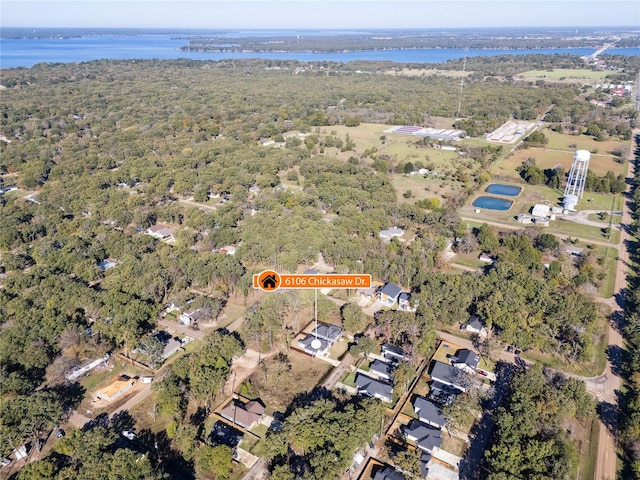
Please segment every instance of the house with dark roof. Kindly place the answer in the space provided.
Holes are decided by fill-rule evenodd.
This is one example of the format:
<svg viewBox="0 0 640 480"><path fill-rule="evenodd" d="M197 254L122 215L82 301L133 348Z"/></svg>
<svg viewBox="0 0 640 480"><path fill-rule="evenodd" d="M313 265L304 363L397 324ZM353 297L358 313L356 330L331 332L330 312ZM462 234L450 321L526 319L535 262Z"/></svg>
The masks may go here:
<svg viewBox="0 0 640 480"><path fill-rule="evenodd" d="M437 381L432 381L430 385L429 399L437 403L450 405L455 397L463 392L455 387L448 385L442 383Z"/></svg>
<svg viewBox="0 0 640 480"><path fill-rule="evenodd" d="M263 417L265 410L265 406L258 400L253 400L243 404L240 400L232 399L220 410L219 414L224 418L248 430L257 424Z"/></svg>
<svg viewBox="0 0 640 480"><path fill-rule="evenodd" d="M423 451L431 453L434 448L442 446L442 434L441 430L432 427L418 420L413 419L407 426L403 427L403 432L406 438L411 441L416 442L417 446Z"/></svg>
<svg viewBox="0 0 640 480"><path fill-rule="evenodd" d="M313 331L313 335L317 335L318 339L324 340L332 344L339 340L341 336L342 332L341 328L337 326L328 324L323 324L319 323Z"/></svg>
<svg viewBox="0 0 640 480"><path fill-rule="evenodd" d="M403 349L390 344L386 343L381 345L381 354L385 359L396 363L400 361L405 360L406 354Z"/></svg>
<svg viewBox="0 0 640 480"><path fill-rule="evenodd" d="M480 360L480 356L474 352L468 349L462 349L457 352L455 356L450 357L450 361L454 367L465 371L470 374L474 374L476 370Z"/></svg>
<svg viewBox="0 0 640 480"><path fill-rule="evenodd" d="M475 315L471 315L467 323L461 327L468 332L476 333L482 336L486 336L488 332L487 329L482 322L479 316Z"/></svg>
<svg viewBox="0 0 640 480"><path fill-rule="evenodd" d="M430 461L431 459L431 454L424 451L423 450L420 459L420 470L423 478L426 478L429 472Z"/></svg>
<svg viewBox="0 0 640 480"><path fill-rule="evenodd" d="M415 413L416 413L421 421L431 426L438 428L442 428L445 424L445 419L442 414L439 406L424 397L417 396L413 404Z"/></svg>
<svg viewBox="0 0 640 480"><path fill-rule="evenodd" d="M398 298L398 302L399 308L400 310L409 311L416 311L416 310L415 306L412 306L411 301L411 293L405 292L401 292Z"/></svg>
<svg viewBox="0 0 640 480"><path fill-rule="evenodd" d="M313 341L316 340L316 336L313 334L309 334L302 340L298 340L298 345L307 353L313 356L322 356L327 355L332 343L329 342L318 337L317 339L320 343L319 348L315 349L312 345Z"/></svg>
<svg viewBox="0 0 640 480"><path fill-rule="evenodd" d="M448 365L438 361L435 361L431 372L431 378L435 381L445 385L448 385L462 392L466 392L470 381L469 377L464 370L453 367L455 366Z"/></svg>
<svg viewBox="0 0 640 480"><path fill-rule="evenodd" d="M385 465L376 471L375 476L374 474L373 480L406 480L406 477L392 467L387 465Z"/></svg>
<svg viewBox="0 0 640 480"><path fill-rule="evenodd" d="M388 403L391 403L393 399L393 386L390 384L383 381L372 378L362 374L356 374L355 383L358 389L358 393L377 398Z"/></svg>
<svg viewBox="0 0 640 480"><path fill-rule="evenodd" d="M388 283L382 287L378 293L380 301L387 306L393 306L397 302L399 297L402 292L401 287L393 283Z"/></svg>
<svg viewBox="0 0 640 480"><path fill-rule="evenodd" d="M394 366L391 364L378 359L375 359L370 365L370 374L380 378L393 381L393 374L392 376Z"/></svg>

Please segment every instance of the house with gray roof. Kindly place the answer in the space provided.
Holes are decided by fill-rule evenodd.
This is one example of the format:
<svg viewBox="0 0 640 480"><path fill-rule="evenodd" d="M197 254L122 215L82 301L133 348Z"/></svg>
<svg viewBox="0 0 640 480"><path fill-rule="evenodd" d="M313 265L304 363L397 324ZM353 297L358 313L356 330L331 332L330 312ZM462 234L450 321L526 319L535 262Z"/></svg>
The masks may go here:
<svg viewBox="0 0 640 480"><path fill-rule="evenodd" d="M339 340L341 336L342 332L341 328L337 326L328 324L320 324L313 330L313 335L317 335L318 339L324 340L332 344Z"/></svg>
<svg viewBox="0 0 640 480"><path fill-rule="evenodd" d="M478 315L471 315L467 323L462 326L462 329L472 333L477 333L482 336L486 336L488 332L486 328Z"/></svg>
<svg viewBox="0 0 640 480"><path fill-rule="evenodd" d="M312 343L317 337L313 334L309 334L302 340L298 340L298 345L307 353L313 356L325 356L328 352L332 344L318 337L320 344L318 349L313 349Z"/></svg>
<svg viewBox="0 0 640 480"><path fill-rule="evenodd" d="M439 406L424 397L417 396L413 404L415 413L416 413L421 421L431 426L438 428L442 428L445 424L445 419L442 414Z"/></svg>
<svg viewBox="0 0 640 480"><path fill-rule="evenodd" d="M390 466L386 465L377 470L372 480L406 480L406 477L396 470Z"/></svg>
<svg viewBox="0 0 640 480"><path fill-rule="evenodd" d="M462 349L457 352L455 356L450 357L450 361L454 367L465 371L470 374L474 374L476 370L480 360L480 356L474 352L468 349Z"/></svg>
<svg viewBox="0 0 640 480"><path fill-rule="evenodd" d="M448 365L438 361L435 361L431 372L431 378L435 381L445 385L448 385L462 392L466 392L468 388L470 380L464 370L453 367L455 366Z"/></svg>
<svg viewBox="0 0 640 480"><path fill-rule="evenodd" d="M358 393L377 398L387 403L391 403L393 399L393 385L383 381L372 378L362 374L356 374L355 383L358 389Z"/></svg>
<svg viewBox="0 0 640 480"><path fill-rule="evenodd" d="M394 237L398 238L402 236L405 232L404 230L394 226L390 228L385 230L381 230L379 233L380 238L384 240L389 241Z"/></svg>
<svg viewBox="0 0 640 480"><path fill-rule="evenodd" d="M375 359L370 365L370 374L374 375L380 378L383 378L389 380L393 380L393 368L395 368L391 364L378 359Z"/></svg>
<svg viewBox="0 0 640 480"><path fill-rule="evenodd" d="M402 292L401 287L395 284L390 282L383 286L378 293L380 301L387 306L393 306L397 302L399 297Z"/></svg>
<svg viewBox="0 0 640 480"><path fill-rule="evenodd" d="M401 292L398 298L398 302L399 308L400 310L409 311L416 311L416 307L411 304L411 293L407 292Z"/></svg>
<svg viewBox="0 0 640 480"><path fill-rule="evenodd" d="M442 434L441 430L432 427L418 420L413 419L407 426L403 427L403 432L406 438L411 441L416 442L417 446L423 451L431 453L433 449L442 445Z"/></svg>
<svg viewBox="0 0 640 480"><path fill-rule="evenodd" d="M400 348L396 346L387 343L381 344L381 354L385 359L396 363L400 361L405 360L406 352Z"/></svg>

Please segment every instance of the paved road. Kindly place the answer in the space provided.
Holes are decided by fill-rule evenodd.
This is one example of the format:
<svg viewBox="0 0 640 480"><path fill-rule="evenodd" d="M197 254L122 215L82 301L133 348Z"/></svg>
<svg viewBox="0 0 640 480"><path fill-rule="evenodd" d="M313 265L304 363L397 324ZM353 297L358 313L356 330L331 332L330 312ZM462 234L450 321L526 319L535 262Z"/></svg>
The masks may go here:
<svg viewBox="0 0 640 480"><path fill-rule="evenodd" d="M267 477L268 472L266 467L267 467L265 459L261 456L259 459L249 470L242 478L242 480L261 480Z"/></svg>
<svg viewBox="0 0 640 480"><path fill-rule="evenodd" d="M617 395L621 385L621 379L615 372L619 371L620 356L612 356L607 363L605 373L606 378L602 400L606 406L612 407L610 417L605 420L611 425L613 432L601 421L596 469L596 480L615 480L617 468L616 442L615 433L617 426L617 408L618 400ZM608 344L610 348L623 349L623 339L620 332L623 320L624 296L627 285L627 278L629 267L629 252L627 247L631 238L627 228L622 228L618 251L618 260L615 279L614 296L617 300L614 306L614 318L618 324L608 326ZM627 174L627 188L623 211L622 225L628 227L631 223L631 181L634 177L635 172L633 159L634 155L634 147L640 139L640 130L636 129L634 133L634 140L631 147L629 166Z"/></svg>

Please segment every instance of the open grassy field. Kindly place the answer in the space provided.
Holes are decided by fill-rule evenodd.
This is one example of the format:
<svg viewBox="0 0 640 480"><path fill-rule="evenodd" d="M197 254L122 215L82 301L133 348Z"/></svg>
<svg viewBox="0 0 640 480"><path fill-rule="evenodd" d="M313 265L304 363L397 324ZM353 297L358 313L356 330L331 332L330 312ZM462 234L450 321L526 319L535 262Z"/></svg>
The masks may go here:
<svg viewBox="0 0 640 480"><path fill-rule="evenodd" d="M439 198L443 202L446 197L454 193L462 190L462 184L450 181L445 181L438 177L424 177L420 175L408 176L396 174L392 178L392 183L397 195L397 200L401 203L414 203L417 201L429 198ZM403 194L410 190L414 196L408 199L404 198Z"/></svg>
<svg viewBox="0 0 640 480"><path fill-rule="evenodd" d="M517 75L528 81L543 80L557 82L591 84L603 81L610 72L593 71L589 69L554 69L550 70L531 70Z"/></svg>
<svg viewBox="0 0 640 480"><path fill-rule="evenodd" d="M546 149L538 148L529 148L515 151L509 158L496 162L492 168L493 175L507 176L518 180L520 176L516 169L529 158L535 159L535 164L541 169L552 169L558 166L562 166L566 172L569 172L572 164L575 151L571 150ZM618 163L612 155L592 154L589 164L589 169L593 171L597 176L604 176L608 171L612 171L616 176L626 171L626 165Z"/></svg>

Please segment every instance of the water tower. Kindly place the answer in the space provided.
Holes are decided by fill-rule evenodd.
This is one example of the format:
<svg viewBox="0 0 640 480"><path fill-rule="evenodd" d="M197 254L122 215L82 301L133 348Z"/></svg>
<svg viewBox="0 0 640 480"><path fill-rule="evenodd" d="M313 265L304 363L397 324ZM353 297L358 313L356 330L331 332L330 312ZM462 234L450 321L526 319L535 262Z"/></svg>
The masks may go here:
<svg viewBox="0 0 640 480"><path fill-rule="evenodd" d="M574 160L570 170L564 194L563 205L563 209L574 211L579 200L583 195L590 157L590 152L586 150L577 150L574 156Z"/></svg>

